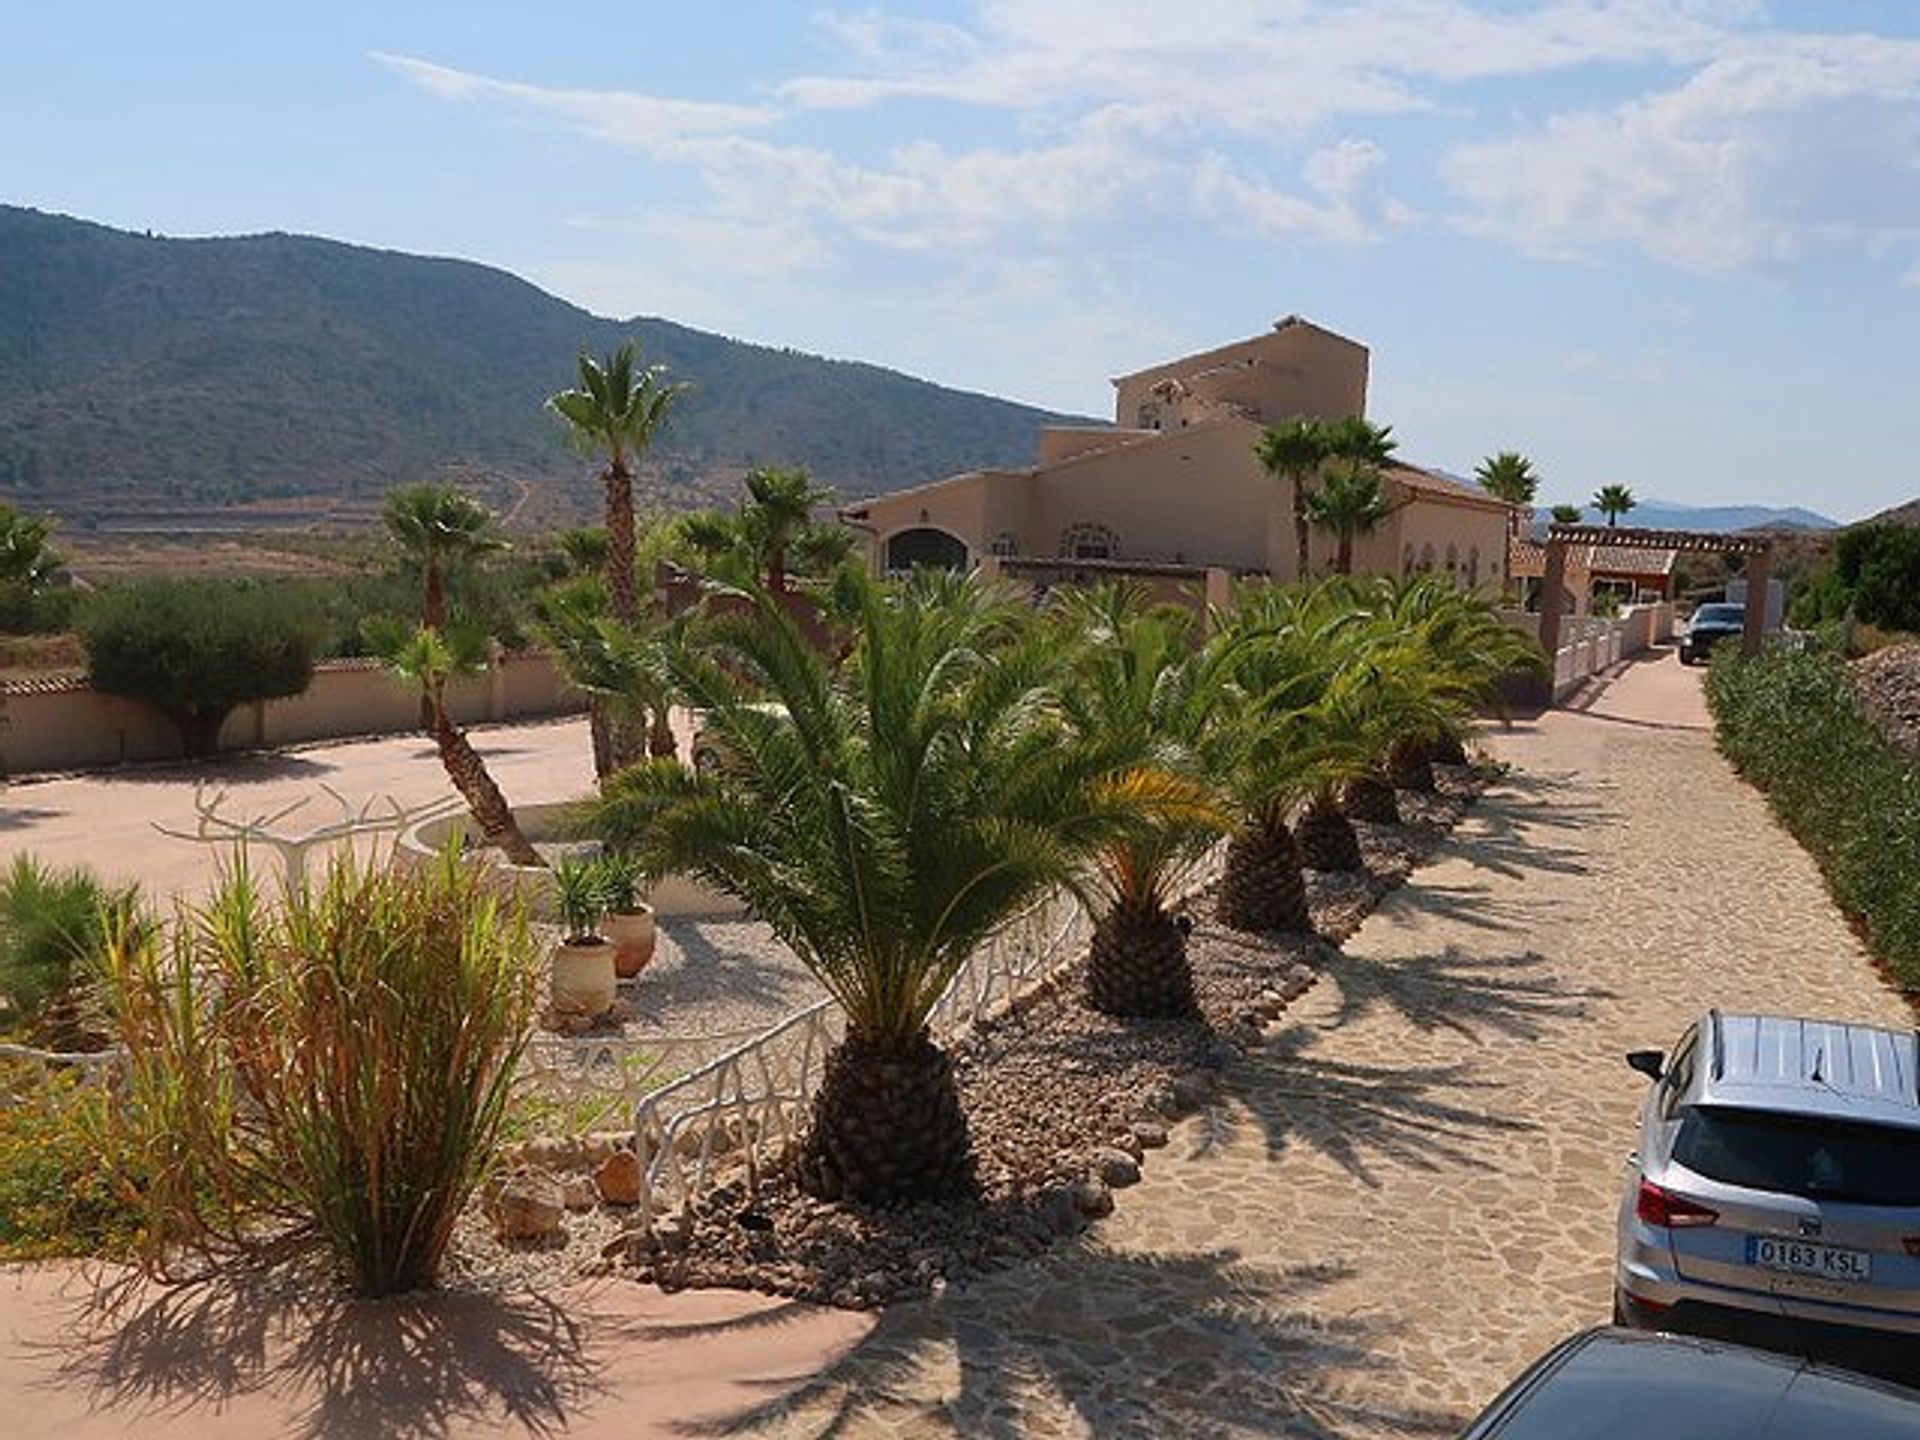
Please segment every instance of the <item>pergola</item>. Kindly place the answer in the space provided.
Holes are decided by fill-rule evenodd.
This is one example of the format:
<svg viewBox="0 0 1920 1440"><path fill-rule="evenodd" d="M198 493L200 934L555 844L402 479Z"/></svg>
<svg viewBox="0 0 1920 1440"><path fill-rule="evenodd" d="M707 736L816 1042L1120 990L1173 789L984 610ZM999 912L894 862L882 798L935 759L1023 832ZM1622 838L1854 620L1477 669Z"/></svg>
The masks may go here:
<svg viewBox="0 0 1920 1440"><path fill-rule="evenodd" d="M1558 652L1567 556L1569 546L1604 545L1625 548L1720 554L1739 553L1749 557L1746 572L1748 591L1742 647L1743 653L1756 654L1763 641L1767 610L1767 592L1774 564L1773 543L1770 537L1598 526L1555 524L1547 532L1541 590L1539 635L1541 646L1550 659Z"/></svg>

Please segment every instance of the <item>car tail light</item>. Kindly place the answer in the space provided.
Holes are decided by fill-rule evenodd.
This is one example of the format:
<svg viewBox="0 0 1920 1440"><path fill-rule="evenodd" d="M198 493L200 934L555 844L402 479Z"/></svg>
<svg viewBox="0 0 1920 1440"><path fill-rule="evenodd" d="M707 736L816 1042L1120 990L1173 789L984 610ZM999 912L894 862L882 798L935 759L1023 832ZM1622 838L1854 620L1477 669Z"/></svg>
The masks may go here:
<svg viewBox="0 0 1920 1440"><path fill-rule="evenodd" d="M1902 1243L1905 1250L1909 1255L1920 1259L1920 1235L1903 1237Z"/></svg>
<svg viewBox="0 0 1920 1440"><path fill-rule="evenodd" d="M1641 1221L1651 1226L1663 1228L1683 1228L1711 1226L1717 1223L1720 1213L1704 1205L1678 1196L1644 1179L1640 1183L1636 1204L1636 1214Z"/></svg>

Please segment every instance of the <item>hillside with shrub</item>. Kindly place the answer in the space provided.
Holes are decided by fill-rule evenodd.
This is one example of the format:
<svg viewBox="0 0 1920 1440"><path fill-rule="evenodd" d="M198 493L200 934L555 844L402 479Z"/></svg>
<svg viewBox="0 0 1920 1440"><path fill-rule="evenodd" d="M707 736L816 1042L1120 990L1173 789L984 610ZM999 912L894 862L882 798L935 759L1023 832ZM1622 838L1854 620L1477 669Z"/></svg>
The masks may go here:
<svg viewBox="0 0 1920 1440"><path fill-rule="evenodd" d="M692 388L652 458L653 476L673 504L732 496L740 473L761 462L803 466L844 495L885 492L975 466L1028 462L1048 412L924 382L887 369L731 340L656 318L599 318L498 269L282 234L193 240L148 237L25 209L0 206L0 496L74 517L127 506L376 496L397 482L454 474L504 499L513 482L567 481L587 495L587 467L569 452L542 401L571 382L579 350L609 351L627 337Z"/></svg>

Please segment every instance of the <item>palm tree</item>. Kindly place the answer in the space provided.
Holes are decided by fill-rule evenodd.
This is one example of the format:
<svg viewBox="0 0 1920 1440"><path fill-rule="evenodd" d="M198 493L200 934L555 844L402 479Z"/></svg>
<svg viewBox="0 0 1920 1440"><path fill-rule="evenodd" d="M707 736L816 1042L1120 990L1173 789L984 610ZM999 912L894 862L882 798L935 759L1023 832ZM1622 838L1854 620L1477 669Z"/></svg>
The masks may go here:
<svg viewBox="0 0 1920 1440"><path fill-rule="evenodd" d="M1530 506L1534 503L1539 485L1539 477L1526 457L1518 451L1503 451L1489 457L1476 468L1475 477L1486 491L1496 498L1518 507Z"/></svg>
<svg viewBox="0 0 1920 1440"><path fill-rule="evenodd" d="M757 592L752 614L723 614L702 622L698 646L683 636L666 647L665 665L683 702L697 706L735 763L702 774L660 761L617 774L596 806L599 833L659 871L689 871L746 900L846 1012L846 1036L828 1056L800 1153L799 1178L812 1194L878 1203L961 1191L971 1184L970 1143L950 1061L927 1030L932 1006L977 945L1051 886L1072 877L1114 824L1122 804L1102 782L1116 771L1113 751L1076 742L1049 679L1059 655L1023 612L963 577L921 575L891 593L850 572L837 581L856 641L849 661L837 671L815 651L772 595Z"/></svg>
<svg viewBox="0 0 1920 1440"><path fill-rule="evenodd" d="M1579 506L1565 502L1555 504L1549 509L1552 522L1558 525L1577 525L1583 522L1583 512Z"/></svg>
<svg viewBox="0 0 1920 1440"><path fill-rule="evenodd" d="M382 514L389 533L422 576L421 625L436 632L447 625L445 583L449 572L482 556L508 549L507 542L495 532L493 514L481 503L456 487L421 484L396 489L387 494Z"/></svg>
<svg viewBox="0 0 1920 1440"><path fill-rule="evenodd" d="M1635 508L1637 502L1628 486L1616 483L1601 487L1593 497L1593 506L1606 515L1608 527L1616 526L1619 516Z"/></svg>
<svg viewBox="0 0 1920 1440"><path fill-rule="evenodd" d="M1292 513L1296 544L1296 580L1305 582L1310 568L1310 522L1308 510L1309 486L1330 454L1327 425L1314 417L1295 417L1265 430L1254 446L1254 453L1271 475L1288 483L1292 499Z"/></svg>
<svg viewBox="0 0 1920 1440"><path fill-rule="evenodd" d="M630 341L601 362L582 351L577 360L579 386L552 395L546 404L565 422L578 449L603 460L604 522L607 538L605 569L611 613L616 621L630 626L638 623L640 610L635 573L636 541L632 465L639 463L688 387L666 382L661 366L636 368L636 345ZM638 747L638 740L594 709L595 765L600 778L632 758Z"/></svg>
<svg viewBox="0 0 1920 1440"><path fill-rule="evenodd" d="M833 497L833 491L813 485L805 469L764 466L750 471L744 479L748 494L739 518L743 532L764 565L766 589L777 595L787 590L787 555L794 543L812 527L812 510Z"/></svg>
<svg viewBox="0 0 1920 1440"><path fill-rule="evenodd" d="M541 867L545 862L527 841L500 789L464 733L451 720L445 701L446 686L453 677L485 670L489 645L487 637L475 628L458 625L437 629L422 625L410 632L398 631L385 634L381 648L388 665L398 677L419 684L430 707L432 733L444 768L487 840L500 848L512 864Z"/></svg>
<svg viewBox="0 0 1920 1440"><path fill-rule="evenodd" d="M622 626L607 614L604 591L599 585L576 582L551 588L542 596L536 623L569 682L592 697L617 723L643 726L649 738L649 753L660 758L677 754L670 723L672 690L659 661L663 636L684 627L686 618L664 619L652 616L637 626Z"/></svg>
<svg viewBox="0 0 1920 1440"><path fill-rule="evenodd" d="M1337 466L1323 487L1307 499L1309 519L1316 526L1337 536L1336 572L1341 575L1351 575L1355 536L1370 534L1391 509L1384 493L1380 470L1364 459L1351 459Z"/></svg>
<svg viewBox="0 0 1920 1440"><path fill-rule="evenodd" d="M635 530L632 465L639 463L688 387L665 382L663 367L636 368L636 345L631 340L600 362L583 351L577 360L579 386L552 395L546 405L566 422L579 449L602 460L607 543L606 564L612 615L627 625L637 621L639 610L634 570Z"/></svg>
<svg viewBox="0 0 1920 1440"><path fill-rule="evenodd" d="M1146 608L1138 587L1100 586L1063 593L1048 613L1072 662L1074 681L1066 690L1066 705L1076 733L1114 745L1135 763L1112 783L1142 804L1141 822L1116 833L1096 854L1093 890L1098 905L1087 974L1088 1000L1099 1011L1120 1016L1180 1016L1197 1012L1184 927L1170 910L1182 884L1229 822L1215 798L1213 779L1230 762L1224 751L1230 729L1217 721L1231 691L1224 676L1228 645L1198 646L1193 613L1177 607Z"/></svg>

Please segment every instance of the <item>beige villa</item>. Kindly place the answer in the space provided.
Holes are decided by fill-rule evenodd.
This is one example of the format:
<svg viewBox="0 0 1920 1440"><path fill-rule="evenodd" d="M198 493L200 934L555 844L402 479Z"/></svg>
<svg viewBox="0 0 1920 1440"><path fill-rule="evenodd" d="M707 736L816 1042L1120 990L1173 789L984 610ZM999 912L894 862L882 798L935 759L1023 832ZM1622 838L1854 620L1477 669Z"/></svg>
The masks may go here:
<svg viewBox="0 0 1920 1440"><path fill-rule="evenodd" d="M841 520L864 534L875 573L929 564L961 569L991 559L1007 573L1039 581L1118 571L1175 582L1221 571L1293 581L1298 571L1290 486L1267 472L1252 449L1265 427L1293 416L1335 418L1365 414L1369 359L1367 347L1291 315L1264 334L1117 378L1115 425L1043 429L1034 465L975 471L852 504L840 511ZM1355 572L1395 575L1424 571L1451 574L1462 587L1504 586L1511 507L1469 486L1410 464L1395 463L1384 472L1390 513L1354 546ZM1314 533L1310 569L1318 575L1333 569L1334 537Z"/></svg>

